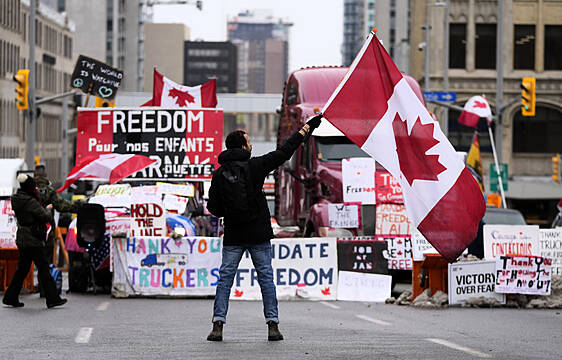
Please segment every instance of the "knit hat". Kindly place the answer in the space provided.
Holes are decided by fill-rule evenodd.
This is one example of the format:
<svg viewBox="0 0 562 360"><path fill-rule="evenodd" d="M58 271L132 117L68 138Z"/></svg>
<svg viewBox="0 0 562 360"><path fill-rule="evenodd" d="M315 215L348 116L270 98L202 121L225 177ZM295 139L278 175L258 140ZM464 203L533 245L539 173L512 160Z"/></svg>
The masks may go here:
<svg viewBox="0 0 562 360"><path fill-rule="evenodd" d="M36 186L34 178L26 174L19 174L17 177L21 189L27 192L34 192Z"/></svg>

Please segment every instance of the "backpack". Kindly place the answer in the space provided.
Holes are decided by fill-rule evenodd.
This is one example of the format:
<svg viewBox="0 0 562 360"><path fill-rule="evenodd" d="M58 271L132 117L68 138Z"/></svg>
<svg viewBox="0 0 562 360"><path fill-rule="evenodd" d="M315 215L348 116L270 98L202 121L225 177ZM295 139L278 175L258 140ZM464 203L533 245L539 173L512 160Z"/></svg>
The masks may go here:
<svg viewBox="0 0 562 360"><path fill-rule="evenodd" d="M49 267L49 271L55 283L56 288L59 295L61 294L62 288L62 274L61 270L55 267L54 264L50 264Z"/></svg>
<svg viewBox="0 0 562 360"><path fill-rule="evenodd" d="M220 193L221 199L225 212L225 218L228 223L235 224L247 223L256 219L258 214L258 210L249 169L249 165L247 161L234 161L225 163L217 171L218 180L220 185Z"/></svg>

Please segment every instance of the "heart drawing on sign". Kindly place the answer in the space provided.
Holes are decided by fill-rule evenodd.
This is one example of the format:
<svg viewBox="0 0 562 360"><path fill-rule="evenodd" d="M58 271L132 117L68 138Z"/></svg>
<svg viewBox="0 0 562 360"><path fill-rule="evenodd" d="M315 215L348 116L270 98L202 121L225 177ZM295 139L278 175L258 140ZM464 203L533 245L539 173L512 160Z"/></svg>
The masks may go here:
<svg viewBox="0 0 562 360"><path fill-rule="evenodd" d="M98 90L99 95L104 98L110 97L113 93L113 90L105 86L101 86Z"/></svg>
<svg viewBox="0 0 562 360"><path fill-rule="evenodd" d="M83 80L79 78L75 79L74 79L73 83L73 87L77 88L81 88L83 84Z"/></svg>

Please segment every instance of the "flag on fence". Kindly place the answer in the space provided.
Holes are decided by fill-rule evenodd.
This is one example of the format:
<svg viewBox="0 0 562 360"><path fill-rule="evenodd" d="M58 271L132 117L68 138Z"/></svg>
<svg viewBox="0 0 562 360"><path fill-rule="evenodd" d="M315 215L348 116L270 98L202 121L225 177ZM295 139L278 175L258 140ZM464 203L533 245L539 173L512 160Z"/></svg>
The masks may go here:
<svg viewBox="0 0 562 360"><path fill-rule="evenodd" d="M216 79L213 79L201 85L191 87L178 84L164 76L154 69L153 99L140 106L157 106L169 108L213 108L217 106L216 85Z"/></svg>
<svg viewBox="0 0 562 360"><path fill-rule="evenodd" d="M459 118L458 123L471 127L476 128L481 117L486 118L490 122L492 118L491 110L489 105L487 101L484 97L480 96L474 96L467 101Z"/></svg>
<svg viewBox="0 0 562 360"><path fill-rule="evenodd" d="M483 197L478 185L457 154L455 150L395 65L375 35L371 33L347 73L322 110L323 115L350 139L385 167L401 184L408 217L435 248L450 262L454 261L476 237L479 221L484 216L485 206Z"/></svg>
<svg viewBox="0 0 562 360"><path fill-rule="evenodd" d="M481 189L482 193L484 193L483 173L481 160L481 156L477 132L474 133L473 141L467 156L466 164L468 169L471 173L477 182Z"/></svg>

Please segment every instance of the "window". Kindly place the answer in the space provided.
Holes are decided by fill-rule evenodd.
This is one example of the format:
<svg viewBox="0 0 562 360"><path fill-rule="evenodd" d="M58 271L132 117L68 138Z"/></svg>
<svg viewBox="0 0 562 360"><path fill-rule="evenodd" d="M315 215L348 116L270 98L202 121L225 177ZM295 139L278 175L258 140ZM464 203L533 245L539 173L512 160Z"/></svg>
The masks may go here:
<svg viewBox="0 0 562 360"><path fill-rule="evenodd" d="M465 69L466 65L466 23L454 23L450 25L449 50L449 68Z"/></svg>
<svg viewBox="0 0 562 360"><path fill-rule="evenodd" d="M496 24L476 24L476 39L475 43L476 47L475 56L475 67L478 69L495 69L496 65Z"/></svg>
<svg viewBox="0 0 562 360"><path fill-rule="evenodd" d="M535 69L535 25L514 25L514 61L513 63L514 69Z"/></svg>
<svg viewBox="0 0 562 360"><path fill-rule="evenodd" d="M451 143L454 147L456 151L469 151L471 145L473 140L474 132L474 128L457 123L460 116L460 111L450 109L448 116L448 137ZM484 119L480 119L477 126L479 144L481 152L491 152L491 145L488 132L487 123ZM495 133L495 122L492 125L492 132Z"/></svg>
<svg viewBox="0 0 562 360"><path fill-rule="evenodd" d="M551 153L562 152L562 123L562 110L536 105L536 113L534 117L524 117L519 110L514 117L513 136L513 152L524 153Z"/></svg>
<svg viewBox="0 0 562 360"><path fill-rule="evenodd" d="M562 49L562 25L545 25L545 51L544 55L545 63L544 70L562 70L562 52L559 50Z"/></svg>

